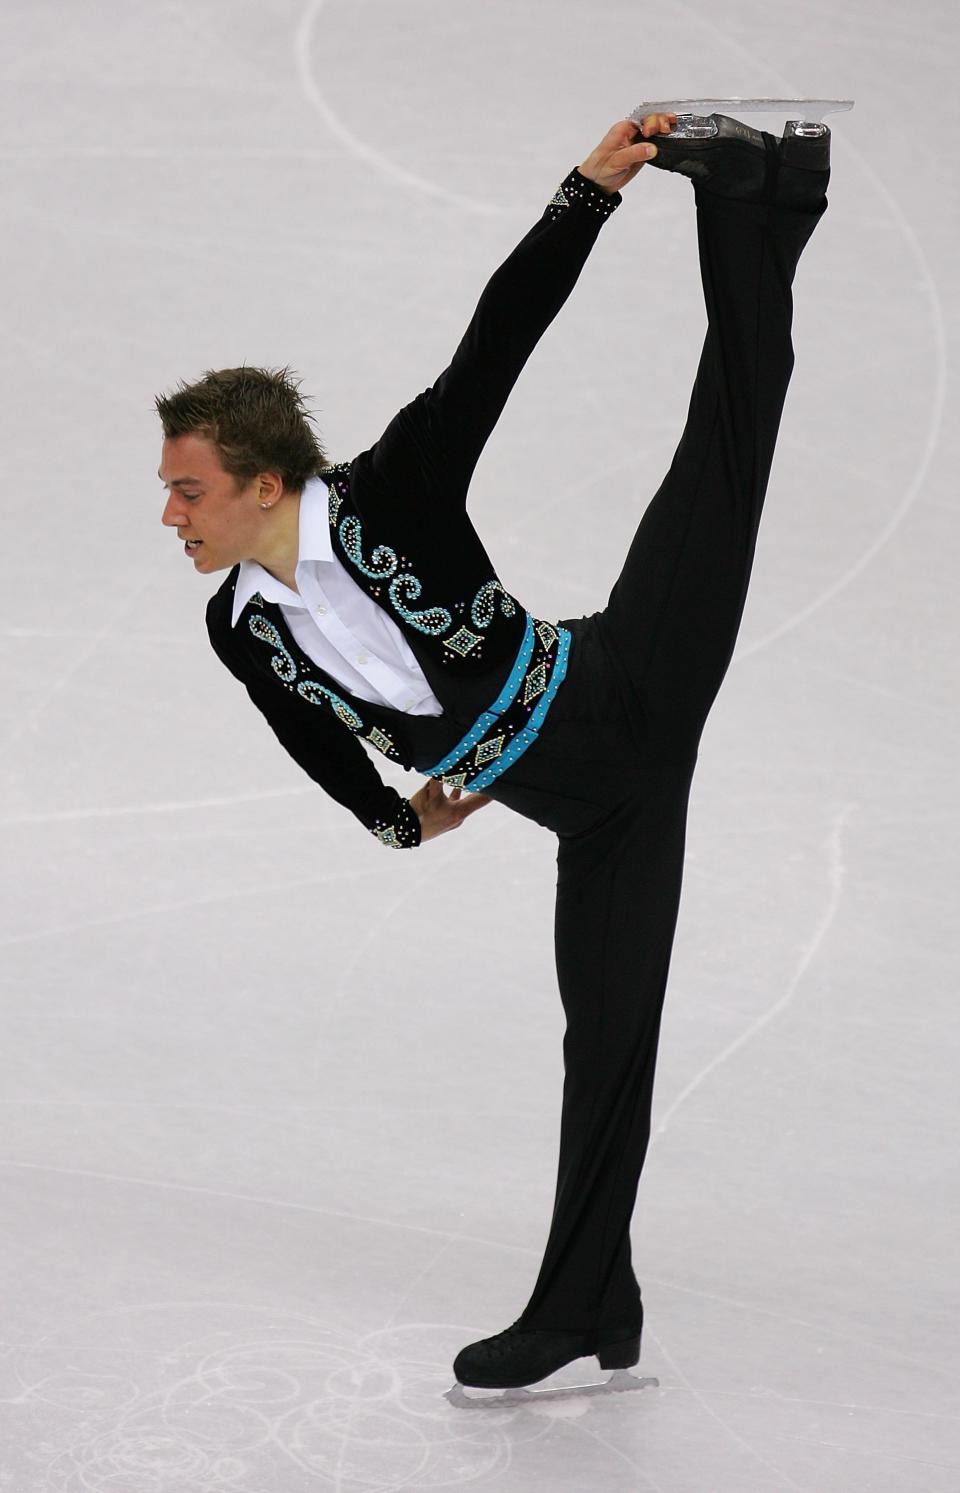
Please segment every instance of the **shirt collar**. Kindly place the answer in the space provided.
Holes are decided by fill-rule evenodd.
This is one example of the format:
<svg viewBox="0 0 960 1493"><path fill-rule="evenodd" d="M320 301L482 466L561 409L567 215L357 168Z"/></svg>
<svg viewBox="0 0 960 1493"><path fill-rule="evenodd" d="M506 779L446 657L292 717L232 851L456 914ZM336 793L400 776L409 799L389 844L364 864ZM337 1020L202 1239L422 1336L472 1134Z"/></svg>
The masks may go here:
<svg viewBox="0 0 960 1493"><path fill-rule="evenodd" d="M328 487L321 477L313 476L307 480L300 498L297 568L305 562L331 562L334 558L329 529ZM252 559L240 563L235 589L231 624L235 626L243 610L258 592L264 600L303 607L303 599Z"/></svg>

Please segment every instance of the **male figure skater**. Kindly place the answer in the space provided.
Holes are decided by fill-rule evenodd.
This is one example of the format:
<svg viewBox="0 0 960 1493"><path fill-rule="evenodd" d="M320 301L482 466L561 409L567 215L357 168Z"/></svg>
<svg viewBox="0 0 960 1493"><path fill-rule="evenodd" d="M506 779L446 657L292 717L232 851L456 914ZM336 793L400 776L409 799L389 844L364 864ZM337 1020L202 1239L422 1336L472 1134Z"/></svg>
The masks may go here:
<svg viewBox="0 0 960 1493"><path fill-rule="evenodd" d="M162 521L177 531L198 572L230 571L206 611L210 642L299 765L387 847L406 849L453 828L492 797L557 834L556 962L566 1021L559 1166L553 1218L539 1275L522 1315L504 1331L461 1349L453 1369L462 1384L507 1388L534 1383L577 1357L596 1354L603 1368L637 1363L644 1312L631 1261L629 1226L648 1140L659 1025L680 897L687 804L701 733L732 653L743 609L779 423L792 368L792 283L800 255L827 206L830 131L808 140L789 124L782 140L718 114L710 139L684 139L670 114L617 122L580 166L570 171L539 219L492 277L447 370L393 418L380 439L351 462L327 463L293 385L283 375L250 368L219 371L156 401L164 432L160 477L169 490ZM604 610L556 623L533 617L503 587L465 511L467 489L479 455L525 362L572 289L601 228L646 161L692 178L708 327L684 431L669 471L645 512ZM362 743L430 779L409 800L384 784ZM602 523L603 515L584 505L583 524Z"/></svg>

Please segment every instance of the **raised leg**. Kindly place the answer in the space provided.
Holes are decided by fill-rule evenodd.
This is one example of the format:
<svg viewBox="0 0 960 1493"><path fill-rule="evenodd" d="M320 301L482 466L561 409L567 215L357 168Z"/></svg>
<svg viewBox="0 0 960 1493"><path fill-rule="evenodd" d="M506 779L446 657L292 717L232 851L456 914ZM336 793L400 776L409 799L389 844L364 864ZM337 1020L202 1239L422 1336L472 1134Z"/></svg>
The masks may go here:
<svg viewBox="0 0 960 1493"><path fill-rule="evenodd" d="M811 211L729 199L695 187L699 255L708 326L682 437L667 476L644 512L621 573L600 618L602 638L633 686L654 743L670 749L695 747L732 655L746 598L760 520L785 398L794 363L792 339L792 286L798 260L827 205L826 197Z"/></svg>

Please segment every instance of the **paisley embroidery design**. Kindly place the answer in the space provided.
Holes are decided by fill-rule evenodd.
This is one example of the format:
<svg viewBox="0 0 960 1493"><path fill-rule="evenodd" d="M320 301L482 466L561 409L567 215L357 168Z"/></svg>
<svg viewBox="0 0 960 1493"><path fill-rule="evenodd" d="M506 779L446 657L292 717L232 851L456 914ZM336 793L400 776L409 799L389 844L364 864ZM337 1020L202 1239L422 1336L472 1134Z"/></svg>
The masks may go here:
<svg viewBox="0 0 960 1493"><path fill-rule="evenodd" d="M343 699L330 689L311 679L306 679L297 684L297 694L311 704L322 704L326 699L331 704L337 717L353 731L363 731L364 722Z"/></svg>
<svg viewBox="0 0 960 1493"><path fill-rule="evenodd" d="M295 693L309 704L328 707L339 720L357 735L367 732L359 738L367 741L377 750L394 760L402 760L392 737L375 725L368 730L363 719L348 703L334 691L310 678L305 678L296 683ZM252 634L276 650L271 660L271 667L289 689L293 689L298 672L295 660L287 649L277 628L262 614L254 614L249 619L249 627Z"/></svg>
<svg viewBox="0 0 960 1493"><path fill-rule="evenodd" d="M410 573L405 573L392 580L389 587L390 599L396 611L407 623L426 635L439 636L452 625L452 614L443 607L434 607L419 611L410 611L405 603L417 600L422 593L422 584L418 578ZM405 587L408 593L403 598L398 594L401 587Z"/></svg>
<svg viewBox="0 0 960 1493"><path fill-rule="evenodd" d="M455 622L453 611L438 605L416 609L412 604L422 596L422 580L408 568L398 575L401 566L409 566L409 561L388 544L376 545L369 556L365 554L363 524L355 513L340 514L349 495L349 462L324 467L321 471L342 475L340 481L332 480L329 486L329 520L339 539L345 558L365 577L373 581L388 581L387 594L391 607L401 620L426 636L443 640L443 648L464 658L473 654L479 659L482 655L483 634L495 619L498 602L502 617L513 618L519 606L495 576L481 586L470 603L457 602L455 610L461 614L468 611L474 630L462 623L447 637ZM380 597L381 590L368 588L375 599Z"/></svg>
<svg viewBox="0 0 960 1493"><path fill-rule="evenodd" d="M497 579L493 578L479 589L471 605L471 616L475 626L484 630L488 627L494 616L496 604L495 600L496 594L500 592L500 606L502 614L509 618L517 612L515 603Z"/></svg>
<svg viewBox="0 0 960 1493"><path fill-rule="evenodd" d="M292 657L286 648L278 631L263 615L255 614L249 618L249 627L254 636L275 648L277 652L271 660L271 667L284 683L291 684L297 674L297 667Z"/></svg>
<svg viewBox="0 0 960 1493"><path fill-rule="evenodd" d="M339 534L345 550L350 559L363 574L373 579L385 579L395 574L399 564L398 556L393 549L385 545L378 545L373 551L372 564L368 565L364 560L362 549L362 534L360 520L349 514L340 525Z"/></svg>

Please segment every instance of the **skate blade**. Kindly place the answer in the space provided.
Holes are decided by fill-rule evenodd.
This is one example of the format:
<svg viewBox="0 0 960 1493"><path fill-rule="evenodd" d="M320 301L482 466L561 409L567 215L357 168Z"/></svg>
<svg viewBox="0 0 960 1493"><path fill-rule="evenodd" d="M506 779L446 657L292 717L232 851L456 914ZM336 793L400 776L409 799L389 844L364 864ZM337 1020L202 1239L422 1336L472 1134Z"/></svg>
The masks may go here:
<svg viewBox="0 0 960 1493"><path fill-rule="evenodd" d="M458 1408L479 1409L538 1403L548 1399L565 1398L579 1398L638 1390L647 1387L660 1387L657 1377L640 1377L625 1369L613 1370L608 1380L584 1385L559 1386L540 1390L522 1387L499 1391L473 1389L469 1394L458 1381L442 1396Z"/></svg>
<svg viewBox="0 0 960 1493"><path fill-rule="evenodd" d="M745 113L757 113L775 116L784 123L791 118L812 123L820 123L825 115L852 110L855 100L822 99L740 98L719 99L686 99L646 102L639 105L627 116L633 123L639 123L649 114L672 113L702 116L719 113L736 118Z"/></svg>

